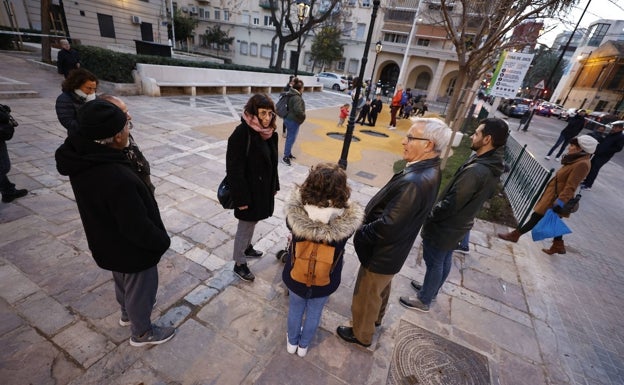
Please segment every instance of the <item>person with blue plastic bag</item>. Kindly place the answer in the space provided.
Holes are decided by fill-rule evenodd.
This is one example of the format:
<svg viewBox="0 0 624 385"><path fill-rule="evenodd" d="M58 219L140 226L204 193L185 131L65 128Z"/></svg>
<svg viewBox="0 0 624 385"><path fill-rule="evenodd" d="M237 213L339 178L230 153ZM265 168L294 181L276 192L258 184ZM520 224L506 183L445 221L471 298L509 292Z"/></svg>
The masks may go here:
<svg viewBox="0 0 624 385"><path fill-rule="evenodd" d="M534 207L534 211L528 221L523 225L508 233L499 233L497 237L512 242L517 242L521 235L531 230L545 217L546 213L550 209L560 217L568 217L569 215L562 212L562 207L575 196L575 192L588 173L591 167L590 159L598 144L596 139L588 135L581 135L570 140L567 153L561 159L562 166L548 183L542 195ZM566 251L562 235L555 236L551 248L541 250L548 254L565 254Z"/></svg>

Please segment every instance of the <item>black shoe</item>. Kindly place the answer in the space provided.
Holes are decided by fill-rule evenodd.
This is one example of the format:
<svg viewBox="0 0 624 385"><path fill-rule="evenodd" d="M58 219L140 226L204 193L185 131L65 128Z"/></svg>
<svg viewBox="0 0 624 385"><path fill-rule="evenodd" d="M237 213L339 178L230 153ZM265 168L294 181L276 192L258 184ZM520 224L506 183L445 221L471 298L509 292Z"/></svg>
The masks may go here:
<svg viewBox="0 0 624 385"><path fill-rule="evenodd" d="M347 342L351 343L355 343L365 347L369 347L372 345L370 344L365 344L361 342L354 336L352 327L340 326L337 329L337 333L340 338Z"/></svg>
<svg viewBox="0 0 624 385"><path fill-rule="evenodd" d="M263 254L263 252L255 250L251 244L245 249L244 254L248 257L261 257Z"/></svg>
<svg viewBox="0 0 624 385"><path fill-rule="evenodd" d="M458 244L454 251L458 252L462 254L469 254L470 251L468 246L463 246L460 244Z"/></svg>
<svg viewBox="0 0 624 385"><path fill-rule="evenodd" d="M416 281L412 280L411 283L411 287L415 290L418 295L421 290L422 290L422 284L421 284ZM436 297L438 296L434 296L432 299L432 302L436 301Z"/></svg>
<svg viewBox="0 0 624 385"><path fill-rule="evenodd" d="M235 264L234 267L234 273L238 276L244 281L253 282L255 278L254 274L250 271L247 265L248 264L243 264L239 265Z"/></svg>
<svg viewBox="0 0 624 385"><path fill-rule="evenodd" d="M297 158L295 156L291 154L290 156L289 154L289 159L293 159L293 160Z"/></svg>
<svg viewBox="0 0 624 385"><path fill-rule="evenodd" d="M283 162L289 166L291 166L291 162L289 157L284 157L283 160Z"/></svg>
<svg viewBox="0 0 624 385"><path fill-rule="evenodd" d="M15 190L8 192L2 193L2 202L8 203L18 198L26 196L28 192L28 190L24 189L15 189Z"/></svg>
<svg viewBox="0 0 624 385"><path fill-rule="evenodd" d="M415 297L407 297L401 296L399 299L400 304L405 307L408 308L418 310L424 312L429 312L430 308L430 306L426 304L423 303L419 298Z"/></svg>

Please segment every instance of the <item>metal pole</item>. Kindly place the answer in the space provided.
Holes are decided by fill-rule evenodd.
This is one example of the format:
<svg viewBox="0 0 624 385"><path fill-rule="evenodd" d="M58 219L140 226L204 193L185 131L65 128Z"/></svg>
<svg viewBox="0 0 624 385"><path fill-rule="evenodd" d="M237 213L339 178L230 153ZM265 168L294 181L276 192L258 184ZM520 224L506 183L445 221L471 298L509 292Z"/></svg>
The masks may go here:
<svg viewBox="0 0 624 385"><path fill-rule="evenodd" d="M301 19L299 25L300 26L299 31L300 33L298 39L298 45L296 62L295 63L294 76L297 77L298 73L298 67L300 58L301 42L301 30L303 26L303 22Z"/></svg>
<svg viewBox="0 0 624 385"><path fill-rule="evenodd" d="M361 83L363 80L365 67L367 62L367 58L373 31L378 9L380 5L380 0L374 0L373 5L367 38L365 43L362 60L359 73L359 80L360 84L357 84L350 113L349 119L343 143L343 146L340 159L339 159L338 163L343 169L347 170L347 160L349 149L353 134L355 124L357 103L358 103L361 90Z"/></svg>
<svg viewBox="0 0 624 385"><path fill-rule="evenodd" d="M175 34L174 15L173 0L169 0L171 15L172 39L172 49L175 49L176 47L175 38Z"/></svg>
<svg viewBox="0 0 624 385"><path fill-rule="evenodd" d="M418 0L417 7L413 22L408 39L401 66L397 82L397 84L402 84L405 88L405 74L407 71L407 64L409 56L409 52L412 40L414 36L418 19L420 6L420 0Z"/></svg>
<svg viewBox="0 0 624 385"><path fill-rule="evenodd" d="M379 52L376 52L374 63L372 70L370 82L369 87L367 87L367 96L366 94L367 100L370 96L370 94L372 91L374 96L375 95L375 91L372 87L376 86L375 77L375 71Z"/></svg>

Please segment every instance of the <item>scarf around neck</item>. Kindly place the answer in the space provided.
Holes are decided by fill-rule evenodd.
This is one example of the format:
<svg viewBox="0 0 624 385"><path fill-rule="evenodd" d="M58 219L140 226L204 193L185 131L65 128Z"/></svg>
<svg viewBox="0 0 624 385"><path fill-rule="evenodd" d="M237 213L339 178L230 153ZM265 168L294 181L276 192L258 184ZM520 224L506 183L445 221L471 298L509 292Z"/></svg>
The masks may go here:
<svg viewBox="0 0 624 385"><path fill-rule="evenodd" d="M272 137L274 130L270 127L264 128L260 123L257 117L244 112L242 117L247 124L249 126L255 131L259 133L263 140L266 140Z"/></svg>
<svg viewBox="0 0 624 385"><path fill-rule="evenodd" d="M561 162L562 165L565 165L573 163L575 161L580 158L585 157L591 154L589 154L584 151L579 151L579 152L572 154L566 154L562 157Z"/></svg>

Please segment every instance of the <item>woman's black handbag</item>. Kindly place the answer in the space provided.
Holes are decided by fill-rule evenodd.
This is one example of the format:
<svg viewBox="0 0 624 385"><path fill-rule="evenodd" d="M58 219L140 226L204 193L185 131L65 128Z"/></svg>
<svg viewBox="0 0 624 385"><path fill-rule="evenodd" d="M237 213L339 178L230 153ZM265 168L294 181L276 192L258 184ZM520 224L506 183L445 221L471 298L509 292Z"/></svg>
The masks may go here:
<svg viewBox="0 0 624 385"><path fill-rule="evenodd" d="M217 197L220 203L224 209L234 209L234 203L231 194L230 186L228 181L227 174L220 184L217 191Z"/></svg>

